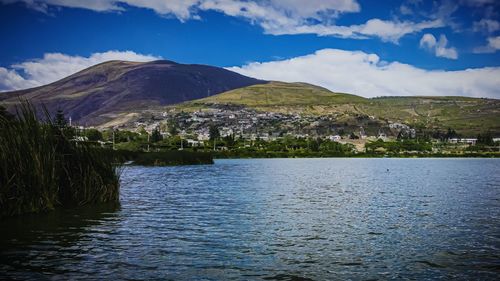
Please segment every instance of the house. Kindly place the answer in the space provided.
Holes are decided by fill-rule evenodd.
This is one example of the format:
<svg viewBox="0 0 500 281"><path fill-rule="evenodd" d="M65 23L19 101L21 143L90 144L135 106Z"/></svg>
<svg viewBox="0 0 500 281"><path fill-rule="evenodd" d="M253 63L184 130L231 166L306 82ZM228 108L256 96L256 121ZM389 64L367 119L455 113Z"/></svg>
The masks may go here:
<svg viewBox="0 0 500 281"><path fill-rule="evenodd" d="M410 128L409 126L404 124L398 123L390 123L389 126L389 128L393 129L404 130L409 130Z"/></svg>
<svg viewBox="0 0 500 281"><path fill-rule="evenodd" d="M202 141L199 141L191 139L187 139L186 141L187 141L188 146L194 147L198 147L204 144L203 143Z"/></svg>
<svg viewBox="0 0 500 281"><path fill-rule="evenodd" d="M210 139L210 136L208 132L202 132L204 133L199 133L197 139L200 141L206 141Z"/></svg>
<svg viewBox="0 0 500 281"><path fill-rule="evenodd" d="M71 140L71 141L78 142L87 142L88 140L89 139L85 136L76 136L72 139Z"/></svg>
<svg viewBox="0 0 500 281"><path fill-rule="evenodd" d="M477 138L449 138L448 141L450 143L457 143L475 145L477 141Z"/></svg>
<svg viewBox="0 0 500 281"><path fill-rule="evenodd" d="M329 138L328 139L331 141L339 142L341 140L341 136L339 135L331 135L327 137Z"/></svg>
<svg viewBox="0 0 500 281"><path fill-rule="evenodd" d="M367 137L365 131L363 127L361 125L360 130L360 137L361 139L365 139Z"/></svg>

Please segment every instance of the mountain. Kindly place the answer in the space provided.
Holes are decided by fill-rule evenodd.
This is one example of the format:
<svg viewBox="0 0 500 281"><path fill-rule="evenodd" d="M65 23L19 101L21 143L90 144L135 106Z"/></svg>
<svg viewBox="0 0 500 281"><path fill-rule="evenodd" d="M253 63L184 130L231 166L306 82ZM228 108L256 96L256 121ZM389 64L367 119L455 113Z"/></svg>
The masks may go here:
<svg viewBox="0 0 500 281"><path fill-rule="evenodd" d="M110 61L93 66L56 82L36 88L12 92L0 93L0 102L9 107L19 102L19 98L28 99L34 104L44 104L51 113L60 108L77 123L90 125L102 124L123 115L122 113L138 112L153 107L179 103L209 96L239 88L267 82L252 78L221 68L206 65L188 64L181 64L170 61L162 60L144 63L121 61Z"/></svg>
<svg viewBox="0 0 500 281"><path fill-rule="evenodd" d="M304 83L295 83L269 82L271 83L248 86L205 98L184 103L176 106L185 111L196 110L224 105L236 105L254 109L260 111L293 114L320 115L334 115L339 122L355 125L368 124L372 121L377 122L384 122L388 121L404 123L419 128L445 130L452 128L465 135L475 135L489 130L500 135L500 100L491 99L460 97L429 97L425 96L403 97L365 98L348 94L332 92L324 88Z"/></svg>
<svg viewBox="0 0 500 281"><path fill-rule="evenodd" d="M52 112L61 109L78 124L105 127L124 125L129 126L138 120L144 121L153 116L161 116L164 111L171 108L186 111L215 108L221 105L233 105L254 109L258 111L321 116L326 115L335 116L337 122L351 126L372 127L376 132L380 125L389 121L403 123L418 128L446 130L451 127L464 135L472 136L489 130L498 135L500 134L500 100L459 97L401 97L365 98L350 94L333 92L327 89L306 83L267 82L248 77L220 68L204 65L192 65L163 60L143 63L120 61L112 61L96 65L46 86L14 92L0 93L0 103L12 108L19 101L19 97L29 99L35 104L43 104Z"/></svg>

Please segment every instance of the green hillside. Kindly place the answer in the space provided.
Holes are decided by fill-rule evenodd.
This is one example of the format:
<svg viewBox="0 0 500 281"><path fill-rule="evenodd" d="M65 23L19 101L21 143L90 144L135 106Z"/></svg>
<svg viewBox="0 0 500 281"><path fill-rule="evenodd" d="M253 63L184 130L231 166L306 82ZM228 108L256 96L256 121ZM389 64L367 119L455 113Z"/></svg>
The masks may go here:
<svg viewBox="0 0 500 281"><path fill-rule="evenodd" d="M251 108L259 111L314 115L335 115L340 122L354 123L361 118L369 118L382 121L402 122L415 127L442 130L452 128L465 135L473 135L489 130L500 135L500 100L460 97L394 97L366 99L355 95L340 93L334 93L324 88L304 83L271 82L266 84L255 85L234 90L202 99L196 100L178 105L176 107L187 111L204 109L222 105L236 105Z"/></svg>
<svg viewBox="0 0 500 281"><path fill-rule="evenodd" d="M428 128L451 128L469 135L472 135L489 130L500 133L500 100L459 97L391 97L389 98L382 98L370 99L369 103L358 106L359 110L369 115L376 116L381 119L394 120L409 124L416 126L422 126Z"/></svg>
<svg viewBox="0 0 500 281"><path fill-rule="evenodd" d="M281 106L290 106L325 105L366 101L366 99L354 95L338 93L334 93L324 88L310 84L300 83L268 82L270 83L250 86L230 91L196 101L202 103L231 103L255 107L280 105Z"/></svg>
<svg viewBox="0 0 500 281"><path fill-rule="evenodd" d="M340 93L334 93L325 88L305 83L293 83L277 82L273 81L266 84L255 85L234 90L209 97L193 101L180 105L182 109L200 109L208 106L224 104L240 105L262 111L266 111L286 113L294 113L318 115L329 114L340 112L347 112L354 113L358 111L352 105L365 103L370 100L355 95Z"/></svg>

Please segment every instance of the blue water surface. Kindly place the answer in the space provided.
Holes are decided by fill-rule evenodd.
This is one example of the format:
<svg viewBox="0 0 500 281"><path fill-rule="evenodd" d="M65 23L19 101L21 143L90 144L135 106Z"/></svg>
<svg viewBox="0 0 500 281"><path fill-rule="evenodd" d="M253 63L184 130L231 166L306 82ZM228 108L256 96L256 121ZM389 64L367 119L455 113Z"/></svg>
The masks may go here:
<svg viewBox="0 0 500 281"><path fill-rule="evenodd" d="M10 219L0 223L3 232L0 250L0 277L44 280L90 279L177 280L239 280L426 279L496 279L500 273L500 160L494 159L279 159L219 160L213 165L166 167L125 167L121 175L121 206L104 206Z"/></svg>

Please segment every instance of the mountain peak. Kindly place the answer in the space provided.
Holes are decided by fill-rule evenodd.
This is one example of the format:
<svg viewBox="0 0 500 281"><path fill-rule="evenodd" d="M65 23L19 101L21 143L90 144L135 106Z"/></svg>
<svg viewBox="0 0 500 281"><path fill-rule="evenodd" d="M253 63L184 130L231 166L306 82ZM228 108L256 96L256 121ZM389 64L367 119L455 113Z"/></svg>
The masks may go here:
<svg viewBox="0 0 500 281"><path fill-rule="evenodd" d="M35 104L44 104L51 113L60 108L64 108L66 112L71 114L72 119L77 122L97 125L109 121L114 115L124 112L137 112L152 106L160 106L174 104L206 97L239 88L268 82L241 75L222 68L205 65L183 64L167 60L160 60L148 62L136 62L113 60L95 65L53 83L36 88L0 94L0 101L11 107L19 102L19 97L28 99Z"/></svg>

